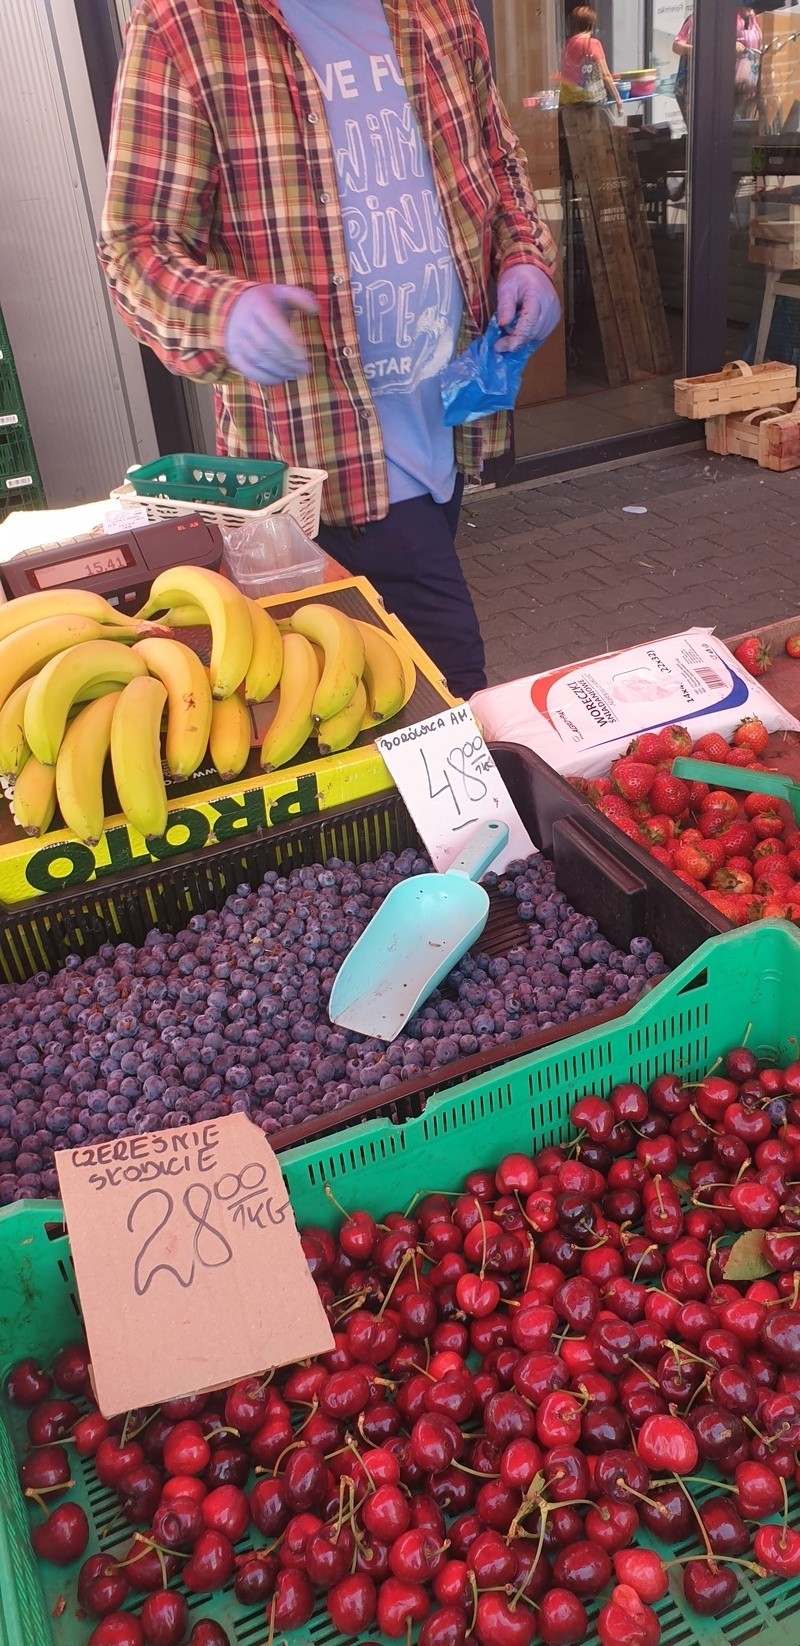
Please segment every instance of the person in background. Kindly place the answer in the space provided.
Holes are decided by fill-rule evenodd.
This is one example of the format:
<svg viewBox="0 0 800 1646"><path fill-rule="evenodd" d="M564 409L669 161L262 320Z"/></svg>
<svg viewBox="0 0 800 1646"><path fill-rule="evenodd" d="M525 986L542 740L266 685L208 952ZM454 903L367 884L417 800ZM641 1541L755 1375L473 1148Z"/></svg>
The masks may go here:
<svg viewBox="0 0 800 1646"><path fill-rule="evenodd" d="M567 18L567 37L562 54L560 72L560 103L564 105L604 103L609 98L621 109L622 103L616 84L609 70L602 44L593 34L597 19L597 13L588 6L577 6L572 9Z"/></svg>
<svg viewBox="0 0 800 1646"><path fill-rule="evenodd" d="M752 7L738 7L736 19L736 57L734 119L751 119L756 116L759 81L759 61L763 43L763 32ZM687 123L689 61L693 42L693 17L690 13L673 42L673 52L679 59L675 85L675 96L685 123Z"/></svg>
<svg viewBox="0 0 800 1646"><path fill-rule="evenodd" d="M438 665L454 693L467 696L485 684L483 641L454 543L464 481L508 445L508 417L494 417L454 431L444 425L439 379L443 367L487 328L494 280L502 351L549 336L561 314L553 282L556 249L537 208L523 154L496 89L484 30L469 0L178 0L139 0L132 15L117 83L99 254L116 307L133 332L173 371L216 386L218 451L328 470L319 543L352 573L366 575Z"/></svg>

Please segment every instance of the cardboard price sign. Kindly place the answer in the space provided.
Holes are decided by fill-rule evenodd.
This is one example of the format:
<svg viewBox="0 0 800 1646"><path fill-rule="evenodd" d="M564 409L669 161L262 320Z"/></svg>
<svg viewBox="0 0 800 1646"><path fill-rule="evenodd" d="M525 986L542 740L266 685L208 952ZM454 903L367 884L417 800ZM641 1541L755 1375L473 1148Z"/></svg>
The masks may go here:
<svg viewBox="0 0 800 1646"><path fill-rule="evenodd" d="M508 862L527 857L536 852L468 704L445 709L433 718L379 737L375 742L412 816L437 871L446 871L464 849L465 837L482 822L505 821L509 830L508 844L491 866L496 873Z"/></svg>
<svg viewBox="0 0 800 1646"><path fill-rule="evenodd" d="M106 1417L230 1383L240 1378L332 1349L333 1336L304 1256L278 1160L263 1134L245 1115L235 1114L207 1123L84 1146L57 1154L57 1167L88 1342L98 1406Z"/></svg>

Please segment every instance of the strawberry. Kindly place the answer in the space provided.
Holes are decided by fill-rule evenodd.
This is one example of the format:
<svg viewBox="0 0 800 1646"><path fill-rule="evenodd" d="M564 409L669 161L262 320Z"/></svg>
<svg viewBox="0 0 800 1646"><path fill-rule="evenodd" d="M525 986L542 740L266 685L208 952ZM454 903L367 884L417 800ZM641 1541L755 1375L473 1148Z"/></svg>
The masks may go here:
<svg viewBox="0 0 800 1646"><path fill-rule="evenodd" d="M787 868L796 878L800 879L800 850L793 848L786 855ZM767 841L761 844L766 845Z"/></svg>
<svg viewBox="0 0 800 1646"><path fill-rule="evenodd" d="M656 775L653 766L633 759L625 758L615 762L610 769L614 789L626 799L631 802L641 801L649 795Z"/></svg>
<svg viewBox="0 0 800 1646"><path fill-rule="evenodd" d="M667 772L657 772L650 793L651 803L656 814L679 818L685 814L688 808L688 787L684 781Z"/></svg>
<svg viewBox="0 0 800 1646"><path fill-rule="evenodd" d="M699 828L691 827L686 827L680 833L680 843L688 845L695 845L701 849L704 849L706 843L705 838L701 833Z"/></svg>
<svg viewBox="0 0 800 1646"><path fill-rule="evenodd" d="M754 883L751 875L745 872L732 871L729 866L714 873L711 884L714 889L721 892L738 893L752 893Z"/></svg>
<svg viewBox="0 0 800 1646"><path fill-rule="evenodd" d="M644 733L633 739L626 750L626 756L635 757L637 761L643 761L650 764L654 764L662 757L662 750L659 735L654 733Z"/></svg>
<svg viewBox="0 0 800 1646"><path fill-rule="evenodd" d="M724 845L728 856L749 854L755 845L757 837L751 823L740 820L731 824L730 828L720 838Z"/></svg>
<svg viewBox="0 0 800 1646"><path fill-rule="evenodd" d="M673 861L676 871L681 871L697 881L705 881L711 872L712 864L705 851L694 845L688 845L682 840L676 848Z"/></svg>
<svg viewBox="0 0 800 1646"><path fill-rule="evenodd" d="M729 828L731 820L729 816L720 809L715 807L702 810L698 820L698 827L704 838L711 838L720 836Z"/></svg>
<svg viewBox="0 0 800 1646"><path fill-rule="evenodd" d="M735 649L734 656L747 672L757 678L765 674L770 667L772 661L769 645L762 642L758 636L753 635L748 637Z"/></svg>
<svg viewBox="0 0 800 1646"><path fill-rule="evenodd" d="M663 815L656 815L652 816L642 824L642 831L646 840L655 845L663 845L674 838L676 833L676 824L673 818Z"/></svg>
<svg viewBox="0 0 800 1646"><path fill-rule="evenodd" d="M757 717L746 717L735 730L732 739L735 748L743 747L748 749L757 756L763 753L767 746L770 734L762 721Z"/></svg>
<svg viewBox="0 0 800 1646"><path fill-rule="evenodd" d="M759 918L772 918L785 919L789 918L789 910L786 901L778 896L768 897L762 904Z"/></svg>
<svg viewBox="0 0 800 1646"><path fill-rule="evenodd" d="M757 867L754 889L757 895L766 896L779 896L784 898L796 890L796 883L780 869L780 865L775 864L773 873L768 872L774 867L771 860L764 864Z"/></svg>
<svg viewBox="0 0 800 1646"><path fill-rule="evenodd" d="M696 780L692 780L688 782L689 797L688 805L692 811L697 811L702 808L703 803L709 792L709 786Z"/></svg>
<svg viewBox="0 0 800 1646"><path fill-rule="evenodd" d="M783 823L780 817L772 814L762 814L754 816L753 825L758 840L781 837L783 833Z"/></svg>
<svg viewBox="0 0 800 1646"><path fill-rule="evenodd" d="M752 879L752 870L753 866L750 857L734 855L726 857L726 868L731 872L738 872L748 874Z"/></svg>
<svg viewBox="0 0 800 1646"><path fill-rule="evenodd" d="M649 847L649 855L664 866L671 869L673 865L673 852L665 846L654 844Z"/></svg>
<svg viewBox="0 0 800 1646"><path fill-rule="evenodd" d="M700 895L704 895L706 890L704 883L682 869L678 869L673 866L673 872L675 876L696 893Z"/></svg>
<svg viewBox="0 0 800 1646"><path fill-rule="evenodd" d="M759 862L770 857L779 856L785 859L785 849L781 839L774 837L768 837L758 841L752 852L752 862Z"/></svg>
<svg viewBox="0 0 800 1646"><path fill-rule="evenodd" d="M777 814L780 809L780 800L776 797L768 795L755 793L747 793L744 798L743 805L746 816L751 819L761 814Z"/></svg>
<svg viewBox="0 0 800 1646"><path fill-rule="evenodd" d="M678 725L671 725L662 729L658 736L658 740L660 747L660 757L671 760L677 757L685 757L692 753L693 745L691 735L685 727Z"/></svg>
<svg viewBox="0 0 800 1646"><path fill-rule="evenodd" d="M710 732L700 738L694 748L694 758L700 759L717 763L724 763L727 759L730 749L726 739L718 733Z"/></svg>
<svg viewBox="0 0 800 1646"><path fill-rule="evenodd" d="M741 925L744 921L744 914L736 902L733 894L702 888L702 894L707 902L713 906L715 910L734 925Z"/></svg>
<svg viewBox="0 0 800 1646"><path fill-rule="evenodd" d="M784 843L788 853L795 850L800 850L800 830L793 828L785 837Z"/></svg>
<svg viewBox="0 0 800 1646"><path fill-rule="evenodd" d="M713 809L721 811L727 816L729 822L738 816L739 807L736 799L730 793L723 789L714 789L709 792L703 806L702 810Z"/></svg>
<svg viewBox="0 0 800 1646"><path fill-rule="evenodd" d="M609 777L600 777L586 781L583 793L590 803L597 806L602 798L612 793L612 785Z"/></svg>
<svg viewBox="0 0 800 1646"><path fill-rule="evenodd" d="M755 763L755 757L753 753L745 747L739 747L730 750L725 762L726 766L742 769L752 769Z"/></svg>
<svg viewBox="0 0 800 1646"><path fill-rule="evenodd" d="M630 808L631 814L639 823L652 817L652 808L649 801L645 799L639 801L630 803Z"/></svg>
<svg viewBox="0 0 800 1646"><path fill-rule="evenodd" d="M597 808L603 816L614 822L620 819L631 820L631 811L627 802L619 796L609 795L601 798Z"/></svg>
<svg viewBox="0 0 800 1646"><path fill-rule="evenodd" d="M713 871L720 870L726 861L725 848L717 837L704 840L702 847L698 848L707 857Z"/></svg>
<svg viewBox="0 0 800 1646"><path fill-rule="evenodd" d="M800 634L794 633L787 638L785 642L785 651L788 656L792 658L796 658L800 657Z"/></svg>
<svg viewBox="0 0 800 1646"><path fill-rule="evenodd" d="M632 840L641 846L646 844L640 828L633 818L616 819L615 817L614 822L616 827L618 828Z"/></svg>

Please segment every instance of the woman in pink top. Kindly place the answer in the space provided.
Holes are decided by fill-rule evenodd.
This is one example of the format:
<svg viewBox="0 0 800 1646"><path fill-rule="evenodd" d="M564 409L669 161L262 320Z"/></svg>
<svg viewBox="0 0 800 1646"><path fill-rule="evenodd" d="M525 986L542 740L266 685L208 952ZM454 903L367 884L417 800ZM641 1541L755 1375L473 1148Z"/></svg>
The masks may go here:
<svg viewBox="0 0 800 1646"><path fill-rule="evenodd" d="M580 6L573 9L567 21L568 37L564 45L561 62L560 104L604 103L608 95L621 108L621 101L616 85L609 71L602 44L592 36L597 14L590 7Z"/></svg>
<svg viewBox="0 0 800 1646"><path fill-rule="evenodd" d="M739 7L737 11L736 30L735 119L755 118L759 79L759 58L763 44L763 33L752 7ZM688 60L692 49L693 19L690 14L673 42L673 51L680 59L674 94L685 120L688 84Z"/></svg>

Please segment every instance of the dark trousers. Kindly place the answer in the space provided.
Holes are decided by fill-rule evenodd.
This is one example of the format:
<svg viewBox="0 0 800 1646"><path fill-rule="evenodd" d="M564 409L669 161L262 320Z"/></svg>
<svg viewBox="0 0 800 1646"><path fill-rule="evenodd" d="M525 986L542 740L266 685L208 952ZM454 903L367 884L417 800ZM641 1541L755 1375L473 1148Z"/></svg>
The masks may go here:
<svg viewBox="0 0 800 1646"><path fill-rule="evenodd" d="M439 506L429 494L391 505L387 516L353 532L347 528L322 525L319 532L319 545L353 574L367 577L383 598L386 608L401 620L440 669L454 695L467 697L486 685L484 649L475 609L457 555L454 543L464 483L459 479L450 502Z"/></svg>

